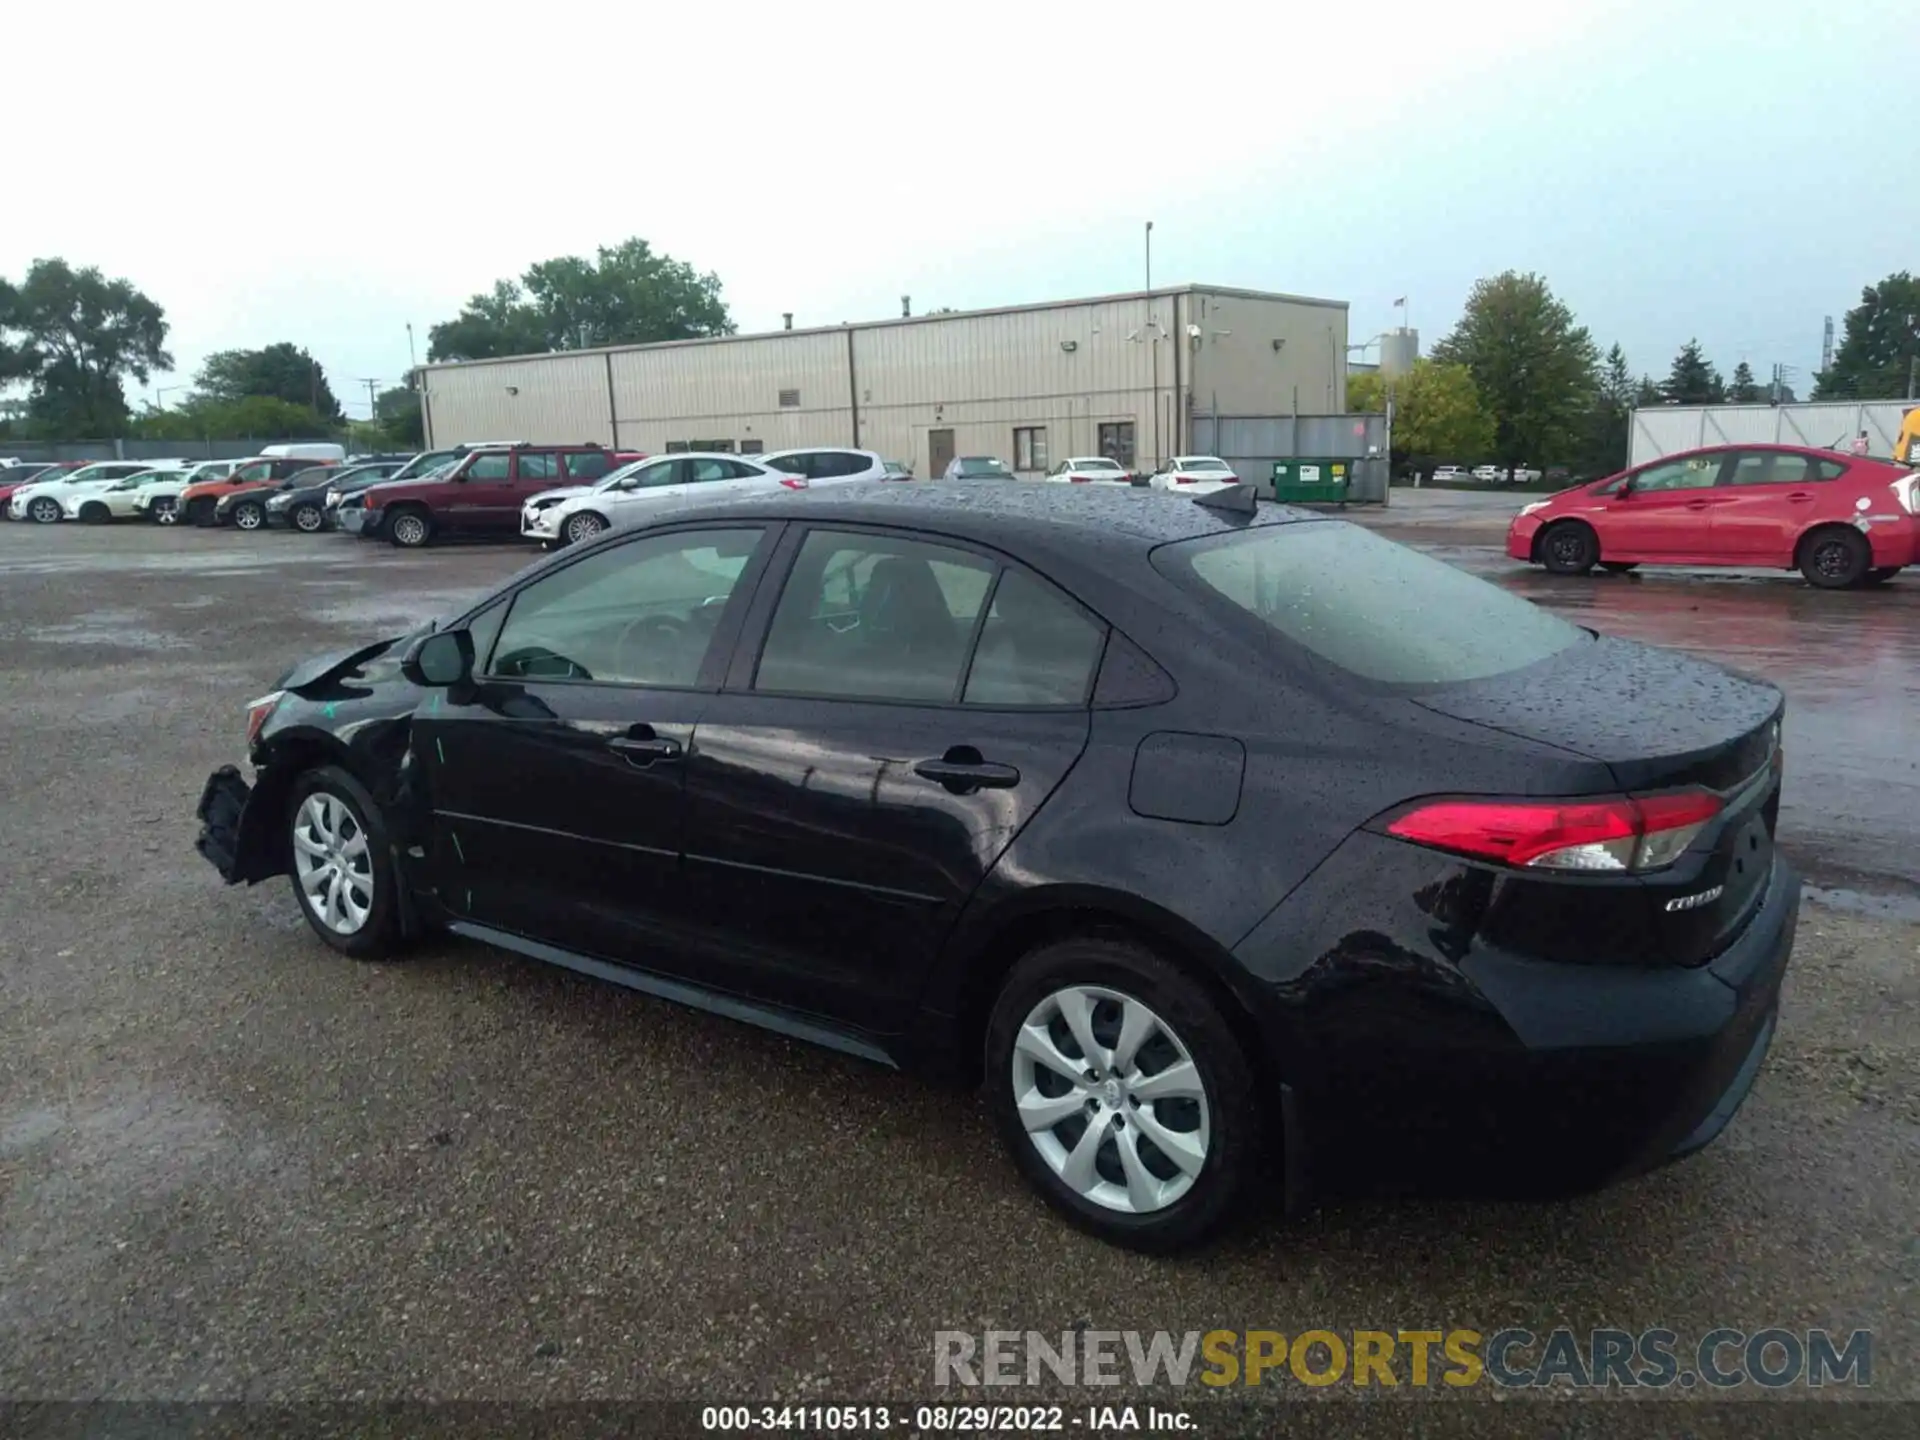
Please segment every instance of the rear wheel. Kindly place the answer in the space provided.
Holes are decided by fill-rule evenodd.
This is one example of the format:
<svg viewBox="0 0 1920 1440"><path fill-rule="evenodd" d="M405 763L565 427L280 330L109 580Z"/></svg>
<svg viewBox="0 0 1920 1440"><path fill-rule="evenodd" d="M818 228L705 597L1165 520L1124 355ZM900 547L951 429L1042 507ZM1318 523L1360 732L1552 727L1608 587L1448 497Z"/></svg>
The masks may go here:
<svg viewBox="0 0 1920 1440"><path fill-rule="evenodd" d="M101 524L109 522L112 514L105 502L93 501L85 504L81 507L78 518L83 522L93 524Z"/></svg>
<svg viewBox="0 0 1920 1440"><path fill-rule="evenodd" d="M1897 575L1904 567L1896 566L1876 568L1869 571L1865 578L1865 584L1871 587L1877 587L1885 584Z"/></svg>
<svg viewBox="0 0 1920 1440"><path fill-rule="evenodd" d="M266 516L264 507L257 501L244 501L235 505L231 513L232 522L237 529L244 531L253 531L264 527Z"/></svg>
<svg viewBox="0 0 1920 1440"><path fill-rule="evenodd" d="M570 544L584 543L596 537L608 528L608 522L596 512L582 511L570 517L563 528L565 539Z"/></svg>
<svg viewBox="0 0 1920 1440"><path fill-rule="evenodd" d="M429 542L432 534L432 526L427 516L419 510L407 509L392 515L387 523L388 535L391 543L402 548L422 548Z"/></svg>
<svg viewBox="0 0 1920 1440"><path fill-rule="evenodd" d="M49 496L34 497L27 507L28 517L36 523L51 524L59 522L61 518L61 507L58 501Z"/></svg>
<svg viewBox="0 0 1920 1440"><path fill-rule="evenodd" d="M1829 526L1810 533L1801 544L1798 567L1809 584L1819 588L1834 589L1849 588L1862 583L1871 568L1871 551L1869 543L1860 532L1848 526Z"/></svg>
<svg viewBox="0 0 1920 1440"><path fill-rule="evenodd" d="M1591 527L1580 521L1565 521L1551 527L1541 539L1540 554L1545 568L1552 573L1563 575L1586 575L1600 559L1598 539Z"/></svg>
<svg viewBox="0 0 1920 1440"><path fill-rule="evenodd" d="M1250 1194L1262 1143L1252 1067L1226 1018L1195 978L1151 952L1126 941L1079 937L1039 949L1016 963L995 1004L986 1038L987 1094L1004 1141L1028 1182L1077 1226L1114 1243L1145 1251L1167 1251L1197 1244L1224 1229Z"/></svg>
<svg viewBox="0 0 1920 1440"><path fill-rule="evenodd" d="M322 508L314 504L301 504L292 510L289 517L293 528L303 533L317 533L324 528L325 520Z"/></svg>

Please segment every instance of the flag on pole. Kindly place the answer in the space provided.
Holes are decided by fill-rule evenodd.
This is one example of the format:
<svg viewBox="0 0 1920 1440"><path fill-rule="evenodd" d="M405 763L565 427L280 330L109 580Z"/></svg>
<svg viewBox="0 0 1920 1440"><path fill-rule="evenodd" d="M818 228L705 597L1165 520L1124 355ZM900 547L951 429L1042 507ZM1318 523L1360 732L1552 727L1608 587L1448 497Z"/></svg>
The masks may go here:
<svg viewBox="0 0 1920 1440"><path fill-rule="evenodd" d="M1403 296L1392 303L1397 308L1404 308L1407 303L1407 297Z"/></svg>

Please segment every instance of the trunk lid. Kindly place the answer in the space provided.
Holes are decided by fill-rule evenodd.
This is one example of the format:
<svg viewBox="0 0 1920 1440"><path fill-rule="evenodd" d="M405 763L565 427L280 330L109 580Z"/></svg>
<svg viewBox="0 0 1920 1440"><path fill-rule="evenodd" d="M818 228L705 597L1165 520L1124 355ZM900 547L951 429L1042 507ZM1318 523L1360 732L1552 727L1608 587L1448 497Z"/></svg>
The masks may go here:
<svg viewBox="0 0 1920 1440"><path fill-rule="evenodd" d="M1720 813L1671 866L1634 877L1621 901L1644 906L1644 934L1653 938L1654 960L1695 965L1712 958L1740 931L1762 899L1773 868L1774 833L1779 801L1781 692L1772 685L1686 654L1601 636L1520 671L1417 695L1416 703L1434 712L1571 752L1607 766L1617 791L1635 796L1693 786L1713 791L1724 801Z"/></svg>

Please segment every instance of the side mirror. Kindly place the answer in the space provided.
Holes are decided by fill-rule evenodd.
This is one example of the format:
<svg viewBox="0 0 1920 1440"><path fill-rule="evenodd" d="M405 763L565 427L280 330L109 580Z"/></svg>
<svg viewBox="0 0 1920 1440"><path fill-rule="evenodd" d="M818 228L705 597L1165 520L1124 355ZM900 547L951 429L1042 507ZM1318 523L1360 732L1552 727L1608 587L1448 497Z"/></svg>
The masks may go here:
<svg viewBox="0 0 1920 1440"><path fill-rule="evenodd" d="M1629 480L1624 482L1614 491L1614 498L1618 500L1630 499L1634 492L1633 481Z"/></svg>
<svg viewBox="0 0 1920 1440"><path fill-rule="evenodd" d="M448 687L471 680L475 661L474 643L470 632L462 630L432 632L412 644L400 663L402 673L411 683L426 688Z"/></svg>

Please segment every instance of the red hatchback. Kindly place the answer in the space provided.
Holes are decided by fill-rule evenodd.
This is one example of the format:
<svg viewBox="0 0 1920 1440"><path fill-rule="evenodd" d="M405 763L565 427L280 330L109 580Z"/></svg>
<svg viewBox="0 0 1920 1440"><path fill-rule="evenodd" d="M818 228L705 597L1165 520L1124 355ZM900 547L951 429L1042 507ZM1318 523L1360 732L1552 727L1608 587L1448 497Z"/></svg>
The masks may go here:
<svg viewBox="0 0 1920 1440"><path fill-rule="evenodd" d="M1884 582L1920 558L1920 474L1889 463L1804 447L1756 444L1713 447L1675 454L1525 506L1510 524L1506 549L1511 558L1540 564L1556 574L1585 574L1595 567L1622 572L1641 564L1797 569L1815 586L1834 589Z"/></svg>

